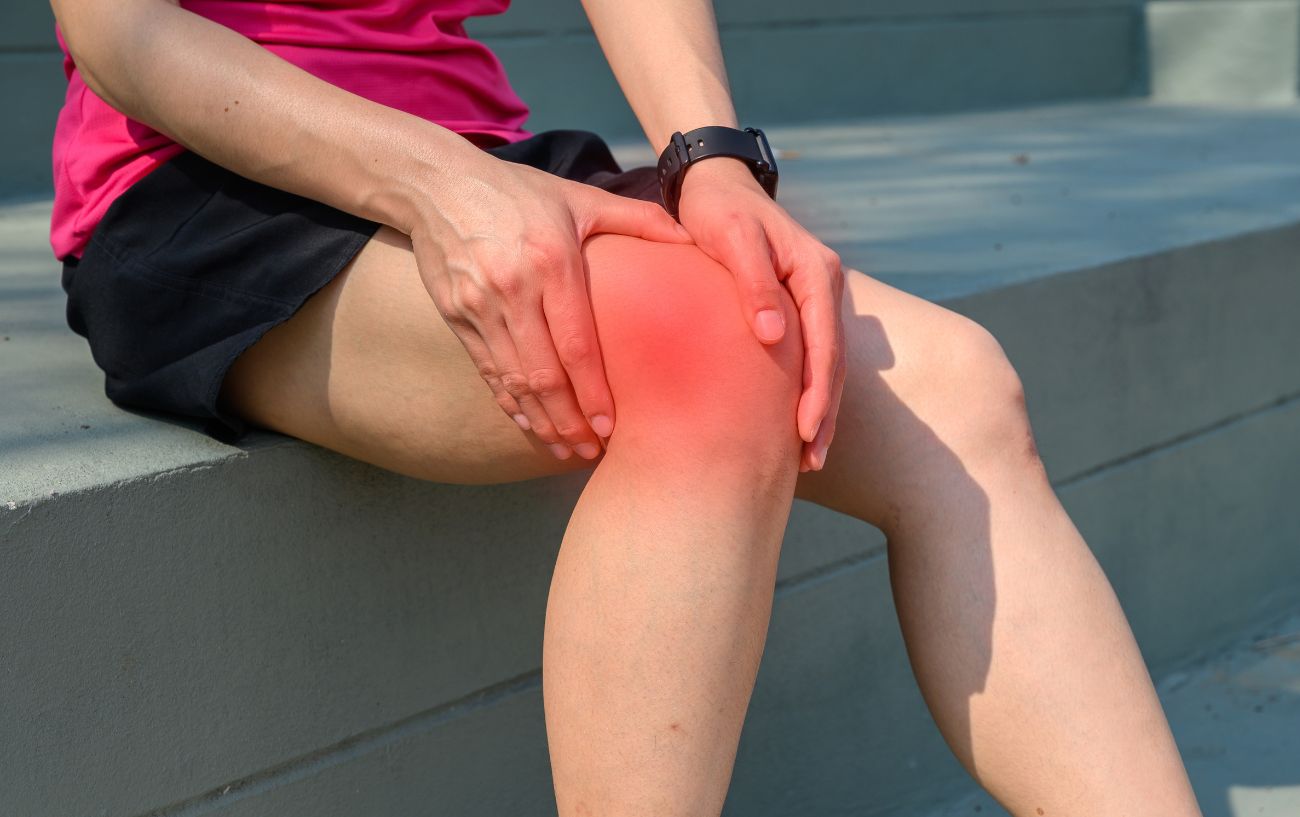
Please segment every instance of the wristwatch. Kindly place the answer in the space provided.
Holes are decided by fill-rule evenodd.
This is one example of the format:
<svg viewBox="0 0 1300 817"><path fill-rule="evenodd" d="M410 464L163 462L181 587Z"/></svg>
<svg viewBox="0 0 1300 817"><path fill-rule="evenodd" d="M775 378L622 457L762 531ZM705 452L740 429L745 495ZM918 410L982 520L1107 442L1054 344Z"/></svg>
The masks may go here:
<svg viewBox="0 0 1300 817"><path fill-rule="evenodd" d="M683 178L688 168L694 163L711 157L724 156L740 159L747 162L757 181L771 197L775 199L778 177L778 171L771 149L762 130L755 128L736 129L722 126L705 126L683 133L676 131L658 161L658 175L664 205L668 213L676 219Z"/></svg>

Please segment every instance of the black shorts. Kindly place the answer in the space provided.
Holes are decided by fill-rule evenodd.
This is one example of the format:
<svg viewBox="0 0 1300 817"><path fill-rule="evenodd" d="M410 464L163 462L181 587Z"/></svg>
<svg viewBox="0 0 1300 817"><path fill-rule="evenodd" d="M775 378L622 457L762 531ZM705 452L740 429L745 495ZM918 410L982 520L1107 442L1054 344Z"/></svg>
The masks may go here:
<svg viewBox="0 0 1300 817"><path fill-rule="evenodd" d="M232 443L248 431L243 420L217 404L224 376L236 358L272 328L290 318L309 297L338 275L381 225L324 204L249 180L186 150L161 165L119 195L95 229L81 258L64 258L62 285L68 297L66 317L69 328L88 339L94 361L105 374L105 395L120 406L182 415L198 419L205 434ZM493 155L630 197L660 202L654 167L621 170L602 138L586 131L558 130L539 133L522 141L487 149Z"/></svg>

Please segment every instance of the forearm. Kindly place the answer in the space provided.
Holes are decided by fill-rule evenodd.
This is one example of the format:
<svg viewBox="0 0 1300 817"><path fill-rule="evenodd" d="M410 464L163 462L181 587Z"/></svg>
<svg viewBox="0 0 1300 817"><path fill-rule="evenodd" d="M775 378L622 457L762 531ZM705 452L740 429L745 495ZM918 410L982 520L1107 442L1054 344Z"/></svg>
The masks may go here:
<svg viewBox="0 0 1300 817"><path fill-rule="evenodd" d="M86 84L113 107L205 157L244 176L409 232L416 217L420 191L452 175L483 153L459 135L420 118L362 98L315 77L228 28L162 0L137 0L105 3L88 0L54 0L61 30Z"/></svg>
<svg viewBox="0 0 1300 817"><path fill-rule="evenodd" d="M611 67L656 154L664 149L674 131L685 132L704 125L739 126L730 93L711 0L581 0ZM715 159L693 168L684 179L682 195L698 185L710 185L723 178L756 185L749 167L739 160Z"/></svg>
<svg viewBox="0 0 1300 817"><path fill-rule="evenodd" d="M686 131L703 125L737 126L736 113L731 98L711 0L581 0L613 72L656 153L663 149L674 131Z"/></svg>

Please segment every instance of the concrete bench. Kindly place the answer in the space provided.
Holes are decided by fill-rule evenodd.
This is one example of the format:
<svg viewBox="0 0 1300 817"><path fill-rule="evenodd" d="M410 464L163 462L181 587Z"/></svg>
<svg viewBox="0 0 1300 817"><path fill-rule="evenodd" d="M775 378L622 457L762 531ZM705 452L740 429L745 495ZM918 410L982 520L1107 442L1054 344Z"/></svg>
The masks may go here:
<svg viewBox="0 0 1300 817"><path fill-rule="evenodd" d="M0 209L0 656L0 814L44 815L520 815L553 814L539 685L541 630L551 564L585 475L490 487L444 486L400 477L280 435L258 432L237 447L216 443L185 422L139 415L110 405L84 343L63 325L63 297L45 236L49 202L33 201ZM784 161L782 201L856 267L976 318L995 332L1022 374L1043 455L1059 492L1108 571L1156 675L1297 603L1300 469L1300 270L1300 108L1176 107L1116 101L1002 112L769 129L774 143L801 146ZM881 536L861 522L796 502L783 552L771 633L742 743L727 815L911 814L970 785L939 736L916 690L895 621ZM627 164L648 158L630 146L618 152Z"/></svg>

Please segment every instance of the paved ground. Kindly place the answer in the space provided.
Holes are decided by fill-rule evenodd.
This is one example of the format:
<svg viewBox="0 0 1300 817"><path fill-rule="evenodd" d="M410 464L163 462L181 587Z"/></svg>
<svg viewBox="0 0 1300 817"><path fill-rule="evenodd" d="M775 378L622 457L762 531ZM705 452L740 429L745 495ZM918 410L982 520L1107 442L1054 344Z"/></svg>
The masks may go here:
<svg viewBox="0 0 1300 817"><path fill-rule="evenodd" d="M1162 678L1158 686L1205 817L1295 817L1300 814L1300 611L1271 627L1257 628L1232 648ZM929 817L1004 817L1008 813L982 791L963 798L933 813Z"/></svg>

